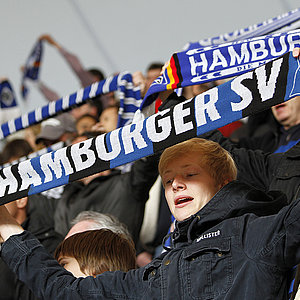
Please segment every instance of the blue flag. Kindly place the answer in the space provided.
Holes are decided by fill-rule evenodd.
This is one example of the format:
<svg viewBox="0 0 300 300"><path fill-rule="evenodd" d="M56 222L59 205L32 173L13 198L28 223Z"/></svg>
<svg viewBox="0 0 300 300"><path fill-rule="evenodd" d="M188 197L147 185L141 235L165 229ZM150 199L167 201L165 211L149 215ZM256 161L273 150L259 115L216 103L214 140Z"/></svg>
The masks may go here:
<svg viewBox="0 0 300 300"><path fill-rule="evenodd" d="M27 81L30 80L35 81L38 79L41 62L43 52L43 48L42 41L38 40L34 46L28 58L24 67L23 74L23 76L21 86L21 93L23 98L26 99L28 95L29 89L28 91Z"/></svg>

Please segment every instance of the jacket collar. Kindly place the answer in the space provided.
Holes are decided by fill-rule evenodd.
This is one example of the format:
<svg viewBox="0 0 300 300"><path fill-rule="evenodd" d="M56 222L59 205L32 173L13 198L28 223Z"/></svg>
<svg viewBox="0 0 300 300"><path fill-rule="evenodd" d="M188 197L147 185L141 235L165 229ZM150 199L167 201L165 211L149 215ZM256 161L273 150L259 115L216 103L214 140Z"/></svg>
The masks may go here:
<svg viewBox="0 0 300 300"><path fill-rule="evenodd" d="M248 185L237 181L232 181L217 192L211 200L197 213L184 220L185 221L176 222L174 231L172 235L172 239L174 243L187 242L191 242L198 236L210 228L227 219L241 216L247 213L252 213L258 216L262 216L271 215L277 213L283 206L287 205L286 196L280 192L270 192L267 194Z"/></svg>
<svg viewBox="0 0 300 300"><path fill-rule="evenodd" d="M300 157L300 142L299 142L291 148L286 152L285 151L284 155L290 158L295 158Z"/></svg>

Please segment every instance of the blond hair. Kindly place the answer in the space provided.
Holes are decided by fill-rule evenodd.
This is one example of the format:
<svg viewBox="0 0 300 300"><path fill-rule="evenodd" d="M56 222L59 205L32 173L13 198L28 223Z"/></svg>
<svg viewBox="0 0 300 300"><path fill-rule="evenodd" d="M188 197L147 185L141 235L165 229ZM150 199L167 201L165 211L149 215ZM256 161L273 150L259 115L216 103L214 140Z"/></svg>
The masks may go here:
<svg viewBox="0 0 300 300"><path fill-rule="evenodd" d="M160 175L162 175L168 164L178 158L178 157L193 154L197 156L199 160L199 165L207 170L211 176L215 181L217 185L222 184L236 179L237 175L237 169L234 161L229 152L222 148L218 143L200 138L192 138L192 139L185 141L165 149L160 158L159 165L159 171Z"/></svg>

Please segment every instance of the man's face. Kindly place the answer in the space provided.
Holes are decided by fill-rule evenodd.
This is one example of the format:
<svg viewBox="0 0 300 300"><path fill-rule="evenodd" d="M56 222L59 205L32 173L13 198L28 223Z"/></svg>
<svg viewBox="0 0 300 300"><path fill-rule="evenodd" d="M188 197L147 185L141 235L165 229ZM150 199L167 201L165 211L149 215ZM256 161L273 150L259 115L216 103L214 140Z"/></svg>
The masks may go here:
<svg viewBox="0 0 300 300"><path fill-rule="evenodd" d="M96 120L91 117L87 116L78 121L76 125L76 129L79 136L80 135L84 133L84 132L91 131L92 126L95 125L96 121Z"/></svg>
<svg viewBox="0 0 300 300"><path fill-rule="evenodd" d="M118 112L117 108L113 107L108 107L110 108L106 108L101 114L99 120L101 128L102 126L101 130L106 133L113 131L115 128L116 130L118 119Z"/></svg>
<svg viewBox="0 0 300 300"><path fill-rule="evenodd" d="M300 96L297 96L286 102L277 105L272 107L272 111L274 116L276 119L286 130L293 126L294 126L300 123Z"/></svg>
<svg viewBox="0 0 300 300"><path fill-rule="evenodd" d="M164 185L166 198L171 212L176 219L176 220L181 221L196 213L206 205L221 187L216 185L215 181L205 169L200 166L199 161L200 158L194 153L190 153L183 157L178 157L167 165L162 175L162 181Z"/></svg>

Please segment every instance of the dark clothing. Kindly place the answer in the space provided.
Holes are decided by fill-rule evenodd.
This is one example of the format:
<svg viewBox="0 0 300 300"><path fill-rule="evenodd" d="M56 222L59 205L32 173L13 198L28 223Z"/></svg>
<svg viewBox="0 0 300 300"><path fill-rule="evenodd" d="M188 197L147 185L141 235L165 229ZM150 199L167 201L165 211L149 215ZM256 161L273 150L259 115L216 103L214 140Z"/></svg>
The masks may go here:
<svg viewBox="0 0 300 300"><path fill-rule="evenodd" d="M280 128L281 134L279 137L279 141L277 145L278 146L274 153L280 153L284 152L288 150L300 141L300 124L298 124L286 130L282 127Z"/></svg>
<svg viewBox="0 0 300 300"><path fill-rule="evenodd" d="M279 138L280 134L280 127L274 124L273 128L270 127L268 131L267 131L262 135L254 137L246 137L240 138L238 142L235 144L240 148L244 148L254 150L261 150L264 152L274 152L278 147Z"/></svg>
<svg viewBox="0 0 300 300"><path fill-rule="evenodd" d="M10 237L3 245L2 256L7 263L33 290L36 294L44 299L223 299L250 299L287 299L286 271L300 261L299 245L300 241L300 199L276 213L287 202L280 192L273 192L269 196L247 185L236 182L231 182L225 186L196 214L177 224L173 236L173 248L154 260L145 267L127 272L106 272L96 277L75 278L52 259L33 237L27 232Z"/></svg>
<svg viewBox="0 0 300 300"><path fill-rule="evenodd" d="M54 231L53 216L55 204L55 199L49 199L40 194L29 196L27 211L28 217L22 225L23 228L33 233L49 253L53 254L58 244L62 241L63 237ZM2 259L0 259L0 300L30 300L37 299L24 283L18 280L17 276L9 269Z"/></svg>
<svg viewBox="0 0 300 300"><path fill-rule="evenodd" d="M71 183L66 186L61 198L58 203L55 215L55 230L65 236L70 228L70 223L81 211L90 210L113 215L126 225L133 238L135 244L138 239L144 215L145 204L149 196L149 191L157 178L158 174L157 166L158 164L158 156L152 156L138 161L133 164L130 172L123 174L114 169L111 174L107 176L100 176L92 180L89 184L85 185L81 182L77 182Z"/></svg>
<svg viewBox="0 0 300 300"><path fill-rule="evenodd" d="M262 135L255 137L250 138L244 137L246 138L240 138L236 145L241 148L245 148L255 150L261 150L264 152L268 152L281 153L286 151L296 144L300 139L300 124L292 127L286 130L281 126L274 119L272 128L271 125L267 131Z"/></svg>
<svg viewBox="0 0 300 300"><path fill-rule="evenodd" d="M238 170L238 179L243 182L250 184L255 187L264 191L281 191L286 194L289 203L295 199L300 198L300 142L285 153L279 153L275 154L265 153L259 150L254 151L243 148L238 148L228 139L223 137L221 133L217 131L211 131L200 136L202 137L216 142L231 153L236 163Z"/></svg>

